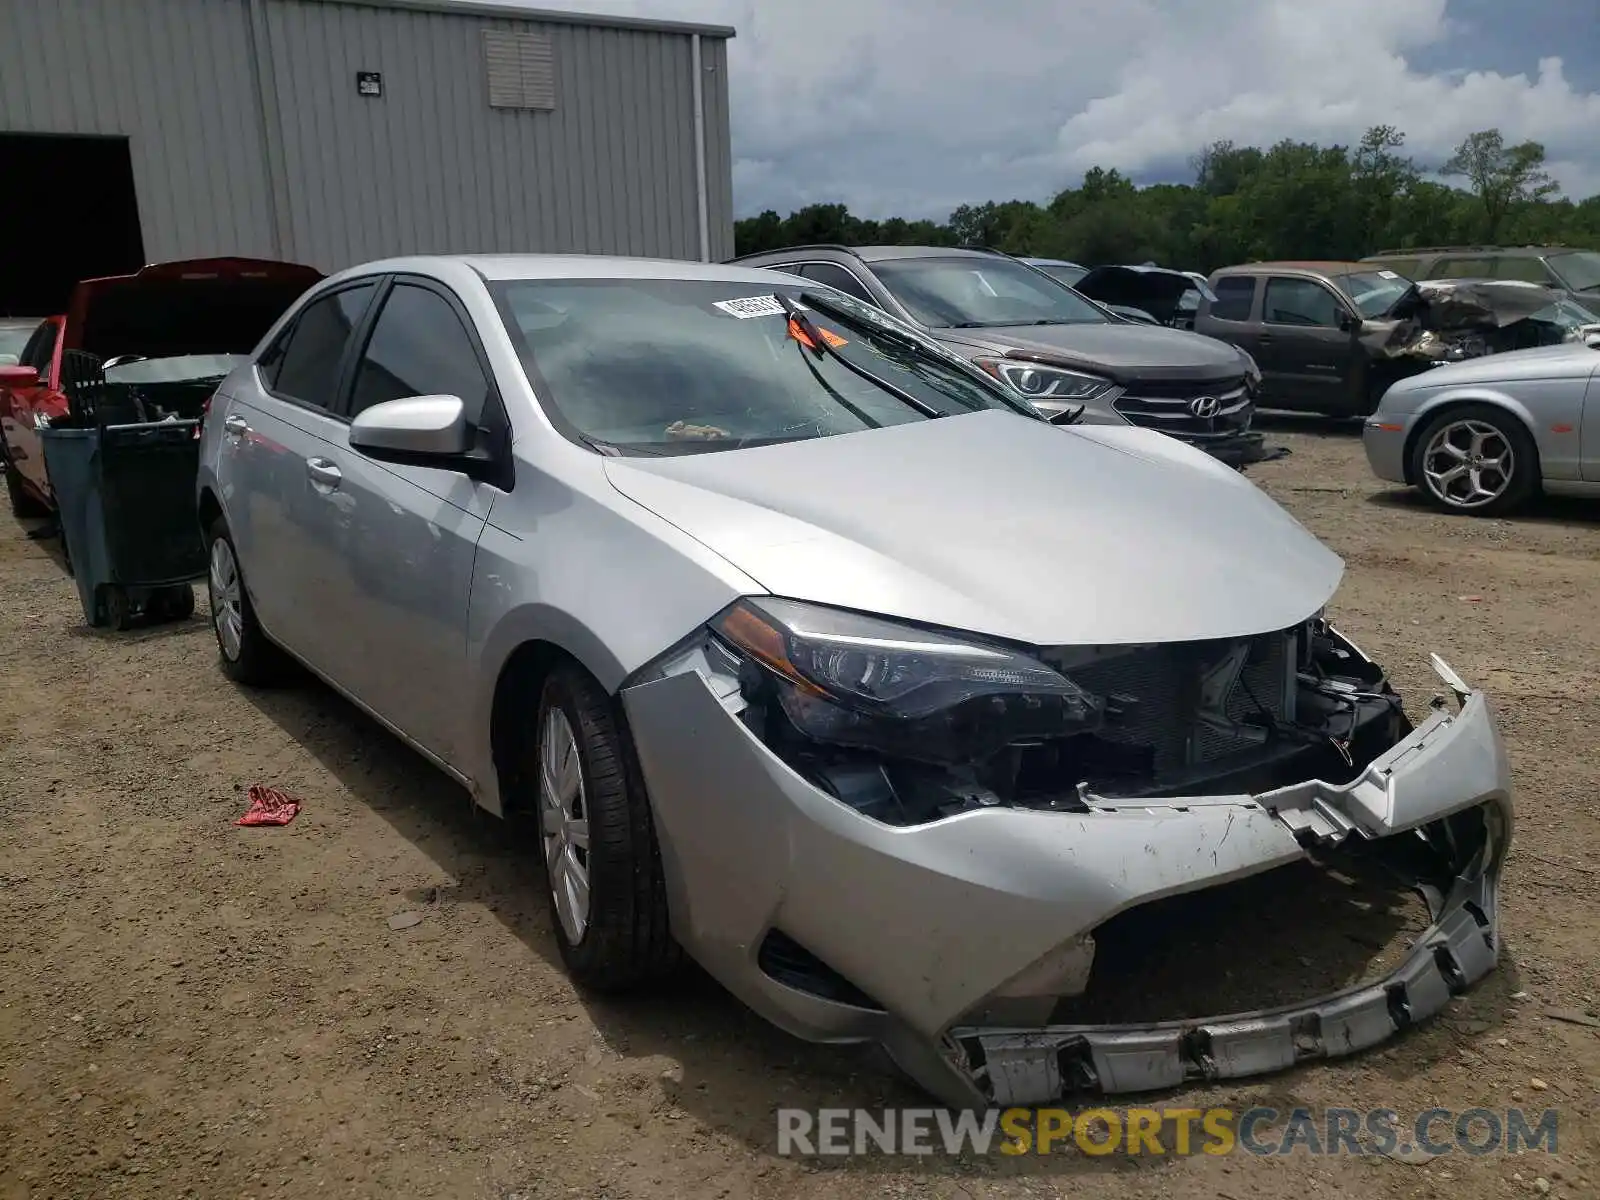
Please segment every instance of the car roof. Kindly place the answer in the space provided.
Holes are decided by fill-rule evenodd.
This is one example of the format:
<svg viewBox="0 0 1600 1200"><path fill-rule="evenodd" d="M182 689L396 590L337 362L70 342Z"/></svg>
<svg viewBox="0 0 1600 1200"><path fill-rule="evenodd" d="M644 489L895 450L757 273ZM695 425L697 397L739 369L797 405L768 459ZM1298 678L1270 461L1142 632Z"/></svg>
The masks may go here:
<svg viewBox="0 0 1600 1200"><path fill-rule="evenodd" d="M1343 261L1293 260L1275 260L1241 264L1220 269L1216 275L1257 273L1264 270L1289 271L1337 277L1358 273L1367 273L1374 270L1379 264Z"/></svg>
<svg viewBox="0 0 1600 1200"><path fill-rule="evenodd" d="M967 247L923 245L877 245L855 246L833 243L815 243L791 246L739 256L734 263L761 258L790 258L798 254L837 254L868 262L950 257L991 260L1011 257L996 251Z"/></svg>
<svg viewBox="0 0 1600 1200"><path fill-rule="evenodd" d="M1570 252L1577 248L1557 244L1543 245L1501 246L1470 245L1432 246L1409 248L1387 249L1366 257L1363 261L1372 261L1382 259L1413 258L1440 256L1471 255L1483 257L1516 257L1539 258L1549 254Z"/></svg>
<svg viewBox="0 0 1600 1200"><path fill-rule="evenodd" d="M638 257L573 254L413 256L364 263L340 273L342 277L390 273L437 274L441 267L466 267L488 281L584 279L632 279L701 280L734 283L793 282L789 276L777 271L736 265Z"/></svg>

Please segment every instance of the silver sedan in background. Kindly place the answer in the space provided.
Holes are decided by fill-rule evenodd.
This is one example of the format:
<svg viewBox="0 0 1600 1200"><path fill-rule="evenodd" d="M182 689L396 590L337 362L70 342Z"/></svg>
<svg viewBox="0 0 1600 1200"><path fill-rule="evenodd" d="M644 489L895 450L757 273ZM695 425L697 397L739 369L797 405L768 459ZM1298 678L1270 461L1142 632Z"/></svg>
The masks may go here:
<svg viewBox="0 0 1600 1200"><path fill-rule="evenodd" d="M1344 565L1262 491L1203 451L1137 426L1052 426L1013 391L910 326L817 283L770 271L628 258L411 258L354 268L310 290L216 393L203 427L198 498L210 545L209 593L223 671L244 684L268 682L289 659L307 666L462 783L491 813L529 817L541 842L555 947L580 985L612 990L649 984L688 953L748 1005L792 1033L821 1042L876 1041L932 1093L957 1106L1045 1103L1081 1087L1119 1093L1259 1072L1367 1048L1438 1011L1496 964L1498 879L1513 823L1508 762L1486 697L1434 662L1454 696L1413 727L1382 670L1324 618ZM1430 924L1380 979L1242 1014L1106 1024L1069 1005L1091 989L1098 940L1137 950L1112 920L1129 910L1300 865L1359 861L1392 866L1428 898Z"/></svg>
<svg viewBox="0 0 1600 1200"><path fill-rule="evenodd" d="M1380 479L1417 487L1430 502L1449 511L1485 516L1510 512L1539 492L1600 498L1600 336L1590 334L1584 341L1500 354L1440 366L1392 384L1363 428L1364 446L1371 468Z"/></svg>

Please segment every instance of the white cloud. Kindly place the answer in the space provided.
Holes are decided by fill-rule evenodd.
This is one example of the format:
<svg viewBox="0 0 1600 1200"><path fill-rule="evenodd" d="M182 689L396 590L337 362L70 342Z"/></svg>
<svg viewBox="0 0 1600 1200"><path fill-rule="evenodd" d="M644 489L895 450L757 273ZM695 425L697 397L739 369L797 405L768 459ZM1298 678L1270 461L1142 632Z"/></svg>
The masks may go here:
<svg viewBox="0 0 1600 1200"><path fill-rule="evenodd" d="M1441 163L1466 133L1496 125L1511 142L1531 138L1546 143L1554 176L1576 197L1600 191L1600 93L1584 93L1567 81L1557 47L1527 46L1528 74L1497 74L1469 61L1426 73L1407 61L1460 33L1445 0L1341 0L1014 0L988 5L941 0L596 0L605 11L734 25L739 32L730 49L736 200L740 213L840 200L862 215L942 216L962 202L1019 197L1044 199L1094 165L1115 166L1138 177L1173 171L1210 140L1266 145L1285 137L1351 143L1369 126L1387 122L1407 132L1407 150L1425 163ZM1517 5L1505 5L1495 35L1518 36ZM583 10L590 5L543 0L546 6Z"/></svg>

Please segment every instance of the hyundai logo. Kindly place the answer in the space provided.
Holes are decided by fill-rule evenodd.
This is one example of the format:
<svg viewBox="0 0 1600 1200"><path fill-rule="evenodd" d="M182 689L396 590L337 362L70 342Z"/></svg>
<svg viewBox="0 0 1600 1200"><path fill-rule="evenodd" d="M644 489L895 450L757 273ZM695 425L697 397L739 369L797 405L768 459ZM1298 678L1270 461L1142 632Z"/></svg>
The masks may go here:
<svg viewBox="0 0 1600 1200"><path fill-rule="evenodd" d="M1221 400L1214 396L1199 396L1190 401L1189 408L1193 415L1199 418L1208 419L1217 416L1222 407Z"/></svg>

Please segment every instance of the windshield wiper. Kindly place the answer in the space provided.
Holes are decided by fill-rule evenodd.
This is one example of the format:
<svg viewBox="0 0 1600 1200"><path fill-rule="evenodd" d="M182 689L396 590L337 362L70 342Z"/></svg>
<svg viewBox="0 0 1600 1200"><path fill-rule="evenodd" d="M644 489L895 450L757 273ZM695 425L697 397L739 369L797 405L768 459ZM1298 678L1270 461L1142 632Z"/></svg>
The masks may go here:
<svg viewBox="0 0 1600 1200"><path fill-rule="evenodd" d="M829 355L854 374L873 384L925 417L932 418L945 417L947 413L923 401L892 382L851 361L841 354L791 298L781 293L775 293L775 298L797 330L805 336L818 357ZM801 294L804 301L847 325L861 324L839 316L837 311L825 303L818 303L815 297L809 294Z"/></svg>

